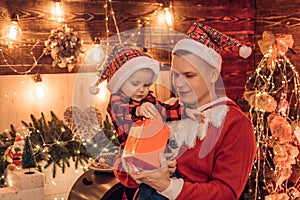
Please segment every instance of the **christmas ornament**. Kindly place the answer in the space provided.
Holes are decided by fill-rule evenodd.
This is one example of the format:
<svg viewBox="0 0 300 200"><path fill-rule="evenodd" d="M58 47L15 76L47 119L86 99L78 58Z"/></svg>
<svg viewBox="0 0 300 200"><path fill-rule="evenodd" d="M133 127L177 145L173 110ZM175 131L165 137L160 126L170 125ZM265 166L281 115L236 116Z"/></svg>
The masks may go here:
<svg viewBox="0 0 300 200"><path fill-rule="evenodd" d="M7 149L5 155L6 153L6 160L10 163L14 164L17 167L21 167L22 165L22 156L24 145L25 143L23 139L20 135L19 133L15 136L14 144Z"/></svg>
<svg viewBox="0 0 300 200"><path fill-rule="evenodd" d="M68 27L67 25L63 25L63 26L58 28L52 29L49 36L48 35L48 40L45 41L45 54L48 55L50 54L53 59L52 65L53 67L57 66L61 68L65 68L67 67L69 73L73 70L74 66L74 64L80 62L82 54L84 53L83 42L81 38L77 36L77 33L73 31L73 29Z"/></svg>

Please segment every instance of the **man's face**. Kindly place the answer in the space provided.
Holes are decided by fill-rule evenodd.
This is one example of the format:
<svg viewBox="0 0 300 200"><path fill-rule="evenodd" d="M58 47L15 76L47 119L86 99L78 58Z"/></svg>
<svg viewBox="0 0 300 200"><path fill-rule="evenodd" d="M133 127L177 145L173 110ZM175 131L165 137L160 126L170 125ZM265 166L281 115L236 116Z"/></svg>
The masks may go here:
<svg viewBox="0 0 300 200"><path fill-rule="evenodd" d="M184 55L184 57L173 54L172 65L172 82L175 88L180 101L186 105L191 107L196 108L202 105L211 101L210 91L209 90L211 82L210 78L212 73L211 67L204 61L196 56L192 55L192 54ZM198 67L196 69L194 65Z"/></svg>
<svg viewBox="0 0 300 200"><path fill-rule="evenodd" d="M150 69L142 69L132 74L123 84L121 88L121 91L134 100L139 101L140 101L148 95L150 86L152 85L152 82L154 74Z"/></svg>

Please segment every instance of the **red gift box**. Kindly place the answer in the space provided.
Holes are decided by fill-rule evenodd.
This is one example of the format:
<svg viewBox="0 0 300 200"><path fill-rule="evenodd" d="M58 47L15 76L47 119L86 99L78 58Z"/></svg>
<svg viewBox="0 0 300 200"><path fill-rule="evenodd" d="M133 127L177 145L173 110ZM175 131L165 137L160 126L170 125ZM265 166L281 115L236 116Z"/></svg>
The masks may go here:
<svg viewBox="0 0 300 200"><path fill-rule="evenodd" d="M170 132L169 128L163 124L162 117L158 113L154 118L150 119L141 120L134 123L131 128L126 142L122 156L131 169L135 169L135 171L139 170L150 170L155 169L160 167L159 154L164 152L166 147Z"/></svg>

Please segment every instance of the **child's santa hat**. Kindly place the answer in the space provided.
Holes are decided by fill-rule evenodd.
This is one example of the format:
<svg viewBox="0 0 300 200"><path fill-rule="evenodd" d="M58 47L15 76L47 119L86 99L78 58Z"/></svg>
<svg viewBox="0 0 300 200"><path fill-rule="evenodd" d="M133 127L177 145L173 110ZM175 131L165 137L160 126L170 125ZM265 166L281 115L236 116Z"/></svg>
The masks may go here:
<svg viewBox="0 0 300 200"><path fill-rule="evenodd" d="M96 86L105 80L107 80L107 87L111 93L116 93L121 87L126 80L134 73L139 70L144 69L148 69L152 70L154 74L153 78L153 82L157 79L160 70L159 63L144 52L140 50L135 49L118 45L112 50L112 51L102 69L99 74L99 78L96 84ZM90 89L91 93L97 93L97 91Z"/></svg>
<svg viewBox="0 0 300 200"><path fill-rule="evenodd" d="M187 33L188 38L178 41L174 48L172 52L174 53L178 50L184 50L196 55L204 60L212 66L221 71L222 58L220 54L223 49L224 48L229 46L233 47L237 47L233 50L238 50L241 57L246 58L250 56L252 52L252 49L244 44L240 41L232 37L230 37L206 25L201 24L195 22L190 28Z"/></svg>

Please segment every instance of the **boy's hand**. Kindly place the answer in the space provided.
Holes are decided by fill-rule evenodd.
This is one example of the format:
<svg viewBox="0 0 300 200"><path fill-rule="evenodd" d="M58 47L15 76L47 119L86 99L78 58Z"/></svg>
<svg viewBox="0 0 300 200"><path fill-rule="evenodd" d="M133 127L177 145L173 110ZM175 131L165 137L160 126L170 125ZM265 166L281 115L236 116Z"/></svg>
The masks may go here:
<svg viewBox="0 0 300 200"><path fill-rule="evenodd" d="M156 114L157 111L155 107L152 103L148 102L146 102L141 105L137 107L136 111L136 115L138 116L142 116L148 118L153 118Z"/></svg>
<svg viewBox="0 0 300 200"><path fill-rule="evenodd" d="M198 120L203 123L205 118L205 115L201 112L195 109L190 108L186 107L185 110L185 112L187 116L188 117L195 121Z"/></svg>

